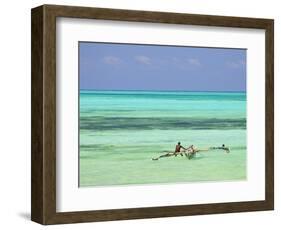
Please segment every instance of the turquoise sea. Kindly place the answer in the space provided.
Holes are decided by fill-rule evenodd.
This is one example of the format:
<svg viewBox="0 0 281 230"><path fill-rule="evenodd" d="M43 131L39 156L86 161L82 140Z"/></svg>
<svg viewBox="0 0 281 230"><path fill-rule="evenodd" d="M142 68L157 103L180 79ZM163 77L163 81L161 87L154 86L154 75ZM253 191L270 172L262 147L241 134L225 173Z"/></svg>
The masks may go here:
<svg viewBox="0 0 281 230"><path fill-rule="evenodd" d="M80 186L98 186L121 185L167 183L179 183L213 181L246 180L246 93L241 92L194 92L150 91L92 91L80 90L80 151L79 160ZM150 160L160 155L164 151L173 151L178 141L184 146L194 145L199 148L207 148L213 146L220 146L224 144L230 148L230 153L228 154L221 150L213 150L199 153L191 160L182 156L163 158L157 161Z"/></svg>

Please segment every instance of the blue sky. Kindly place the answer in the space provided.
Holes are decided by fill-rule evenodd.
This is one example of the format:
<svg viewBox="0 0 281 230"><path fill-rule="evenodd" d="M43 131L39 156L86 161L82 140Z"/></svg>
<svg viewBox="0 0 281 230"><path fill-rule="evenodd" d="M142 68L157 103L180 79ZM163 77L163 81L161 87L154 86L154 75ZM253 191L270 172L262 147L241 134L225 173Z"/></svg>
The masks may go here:
<svg viewBox="0 0 281 230"><path fill-rule="evenodd" d="M79 54L80 64L79 69L80 85L80 89L107 90L171 90L194 91L246 91L246 49L207 48L147 45L122 44L85 42L79 42Z"/></svg>

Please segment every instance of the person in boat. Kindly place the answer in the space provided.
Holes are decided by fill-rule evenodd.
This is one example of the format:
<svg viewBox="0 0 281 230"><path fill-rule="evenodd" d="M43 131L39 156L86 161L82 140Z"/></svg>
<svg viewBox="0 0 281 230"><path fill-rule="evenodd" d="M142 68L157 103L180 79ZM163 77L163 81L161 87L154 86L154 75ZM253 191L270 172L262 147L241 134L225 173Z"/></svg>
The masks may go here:
<svg viewBox="0 0 281 230"><path fill-rule="evenodd" d="M212 147L209 149L218 149L225 150L228 154L230 151L229 147L226 147L223 143L222 146L218 147Z"/></svg>
<svg viewBox="0 0 281 230"><path fill-rule="evenodd" d="M182 157L184 155L181 153L181 149L186 150L188 150L182 146L181 147L181 143L179 141L175 148L174 154L176 157L179 153Z"/></svg>
<svg viewBox="0 0 281 230"><path fill-rule="evenodd" d="M160 156L156 158L152 158L152 160L157 160L164 157L177 156L179 153L182 157L183 155L181 152L182 149L186 150L187 149L183 147L179 141L175 148L175 151L173 152L169 152L165 154L161 155Z"/></svg>
<svg viewBox="0 0 281 230"><path fill-rule="evenodd" d="M183 154L189 159L190 159L195 156L196 153L203 151L207 151L210 149L199 149L195 147L193 146L195 145L190 145L189 147L185 148L183 146L182 147L180 142L177 143L179 144L177 144L174 152L169 152L165 154L161 155L160 156L156 158L152 158L152 160L157 160L161 158L166 157L174 156L176 157L179 153L182 157L183 155ZM183 152L182 150L183 148Z"/></svg>

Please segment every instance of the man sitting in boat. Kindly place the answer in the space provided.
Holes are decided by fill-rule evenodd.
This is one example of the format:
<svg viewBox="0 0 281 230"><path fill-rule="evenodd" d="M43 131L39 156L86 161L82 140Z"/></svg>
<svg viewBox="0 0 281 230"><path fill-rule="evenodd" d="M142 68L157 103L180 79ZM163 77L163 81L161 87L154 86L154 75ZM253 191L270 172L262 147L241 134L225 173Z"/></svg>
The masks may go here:
<svg viewBox="0 0 281 230"><path fill-rule="evenodd" d="M165 154L161 155L160 156L156 158L152 158L152 160L157 160L163 157L177 156L179 153L182 157L183 155L181 151L181 149L188 150L182 146L181 147L181 143L179 141L175 148L175 151L173 152L169 152Z"/></svg>
<svg viewBox="0 0 281 230"><path fill-rule="evenodd" d="M186 150L187 149L182 146L181 147L181 143L179 141L177 145L176 145L174 154L176 157L179 153L182 157L184 155L181 153L181 149L182 149Z"/></svg>

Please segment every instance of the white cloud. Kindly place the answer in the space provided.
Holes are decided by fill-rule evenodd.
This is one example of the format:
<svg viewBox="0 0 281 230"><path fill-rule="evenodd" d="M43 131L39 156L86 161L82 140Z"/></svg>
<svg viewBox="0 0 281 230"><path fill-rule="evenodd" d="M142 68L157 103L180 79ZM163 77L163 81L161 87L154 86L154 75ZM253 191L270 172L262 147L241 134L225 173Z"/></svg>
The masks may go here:
<svg viewBox="0 0 281 230"><path fill-rule="evenodd" d="M113 56L106 56L102 59L104 63L112 65L118 65L122 63L122 60L120 58Z"/></svg>
<svg viewBox="0 0 281 230"><path fill-rule="evenodd" d="M177 67L181 69L189 69L191 67L197 67L201 66L201 62L198 59L194 58L182 58L184 59L180 58L174 57L171 59L173 64Z"/></svg>
<svg viewBox="0 0 281 230"><path fill-rule="evenodd" d="M188 59L187 60L188 64L192 65L193 66L201 66L201 64L199 60L195 58L190 58Z"/></svg>
<svg viewBox="0 0 281 230"><path fill-rule="evenodd" d="M142 64L149 65L151 64L151 59L149 57L140 55L141 56L135 56L135 60L140 63Z"/></svg>
<svg viewBox="0 0 281 230"><path fill-rule="evenodd" d="M230 61L226 63L227 66L234 69L240 68L245 66L246 63L242 60L238 60L236 61Z"/></svg>

